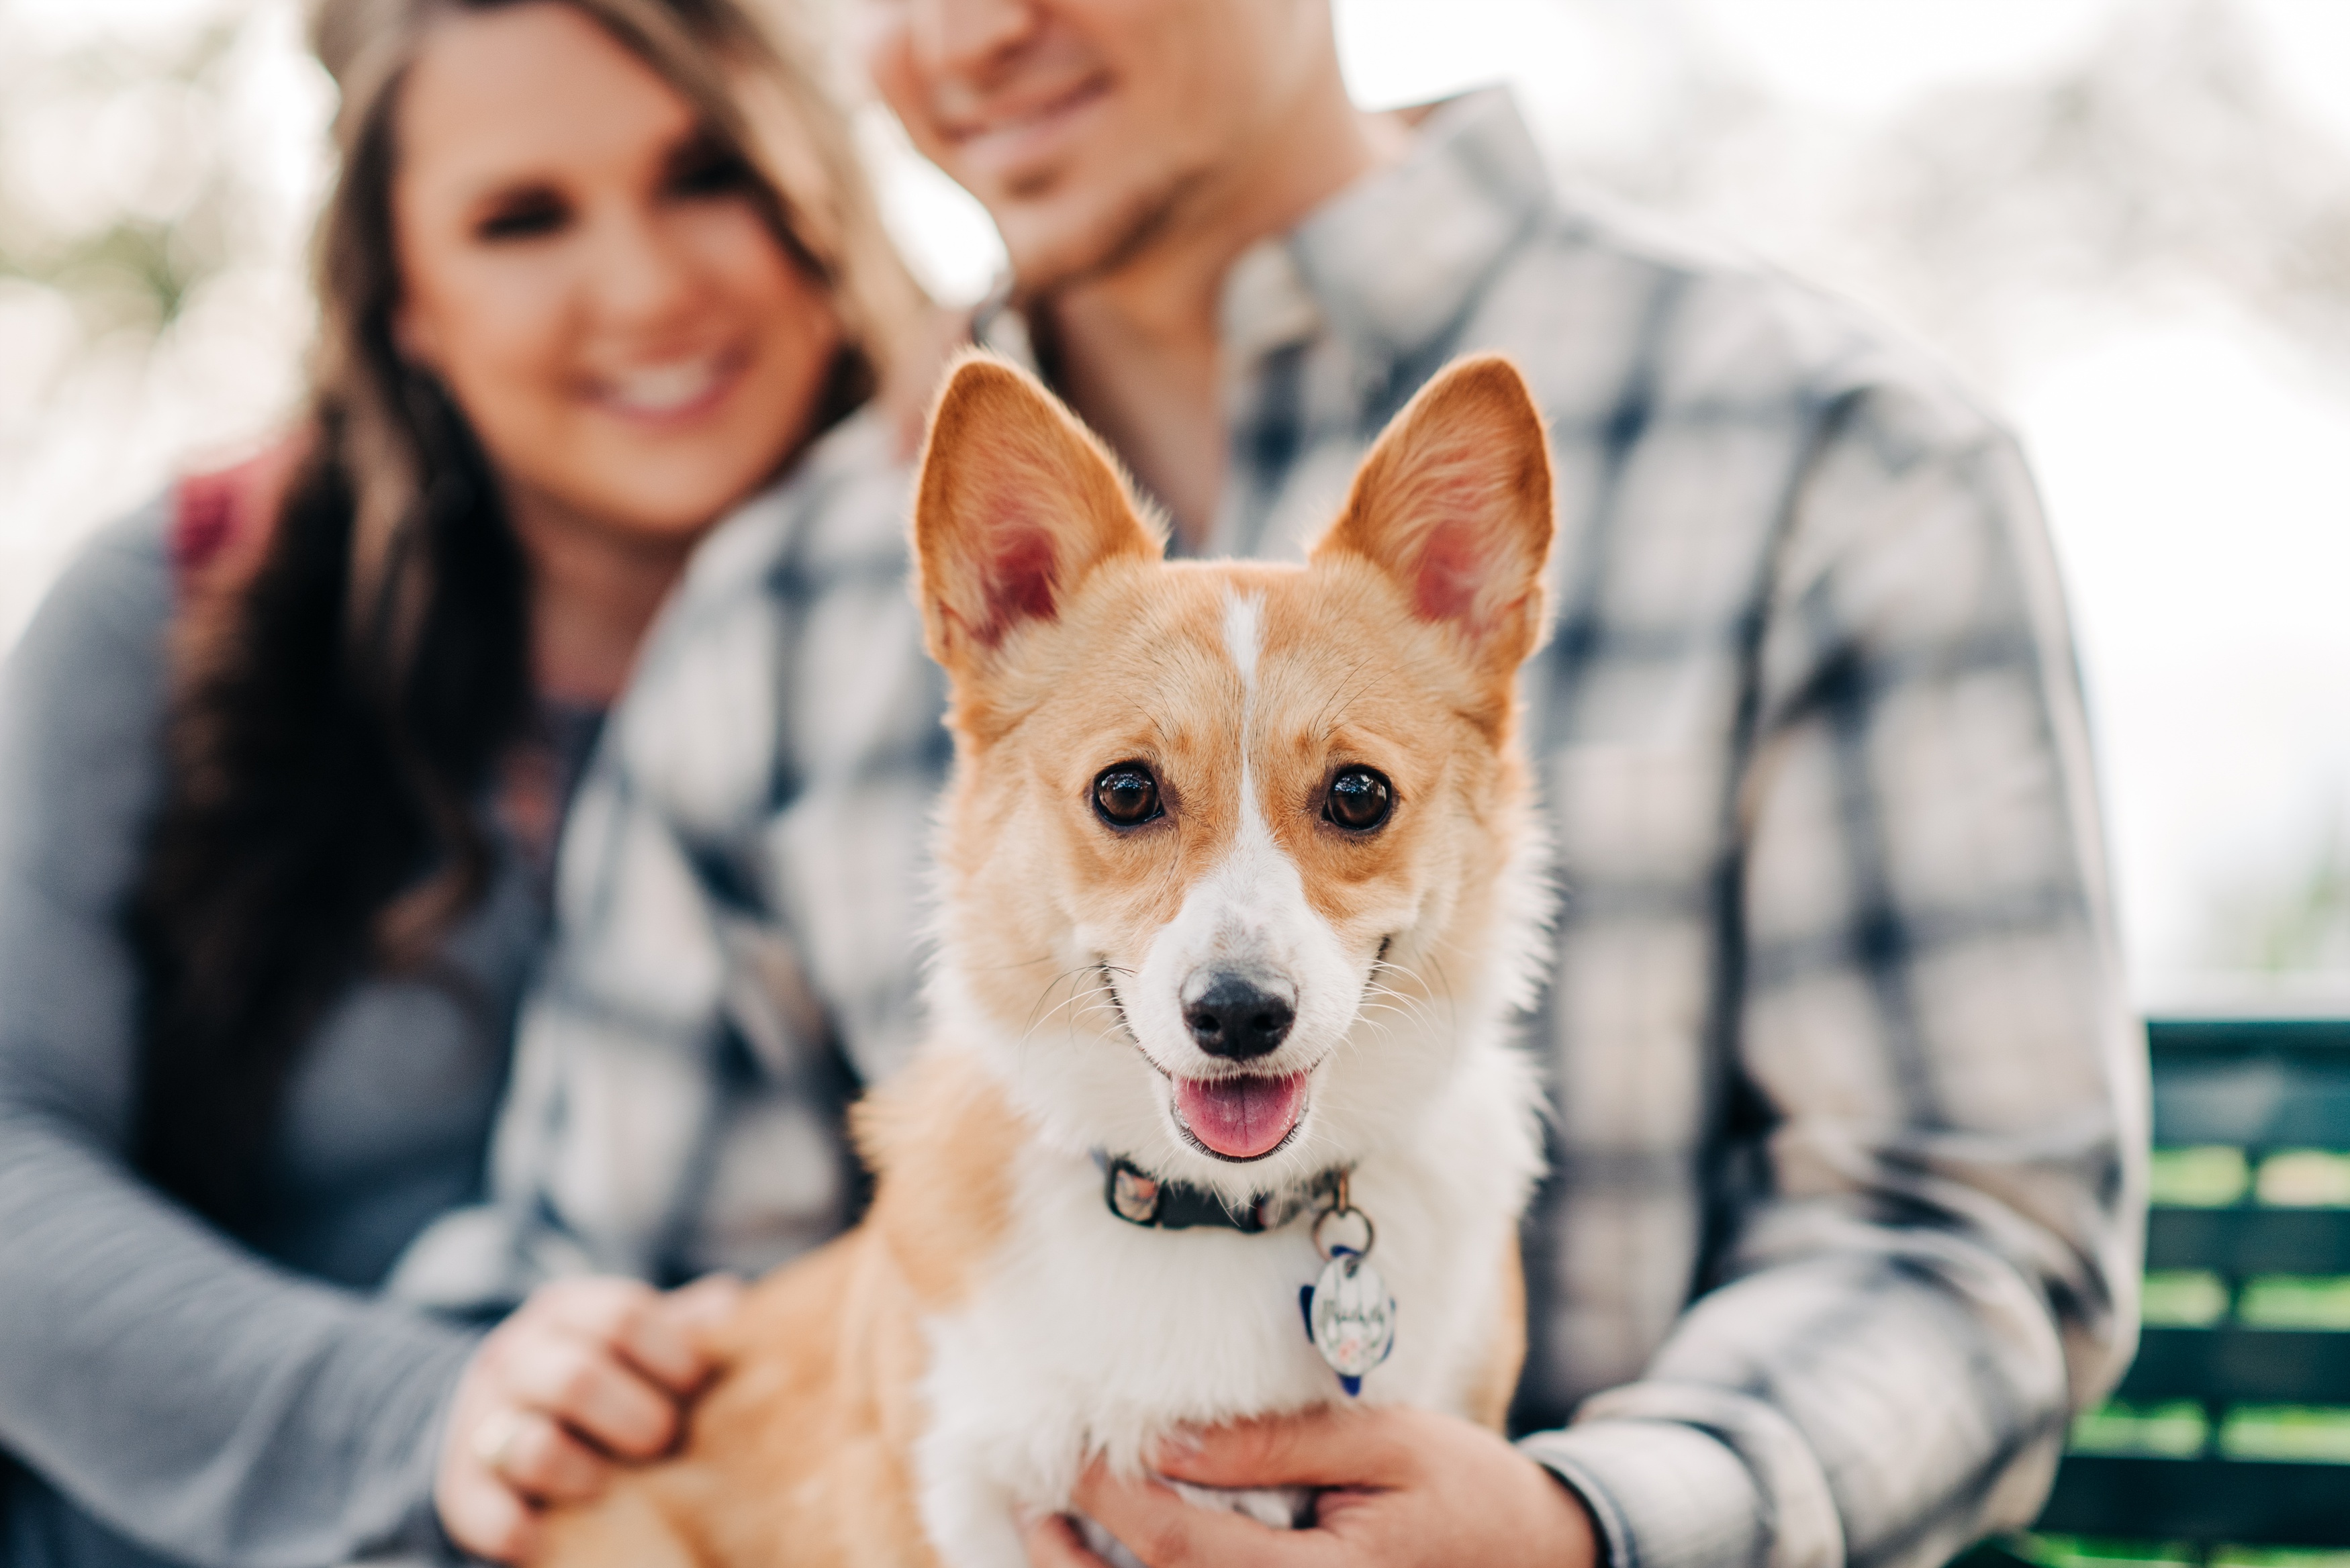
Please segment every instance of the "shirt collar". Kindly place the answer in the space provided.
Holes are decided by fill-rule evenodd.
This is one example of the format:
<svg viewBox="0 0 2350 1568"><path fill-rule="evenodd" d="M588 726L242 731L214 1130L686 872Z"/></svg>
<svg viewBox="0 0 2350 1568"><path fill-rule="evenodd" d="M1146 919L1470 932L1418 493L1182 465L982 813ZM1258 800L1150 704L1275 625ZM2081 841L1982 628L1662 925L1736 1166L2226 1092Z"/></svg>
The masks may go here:
<svg viewBox="0 0 2350 1568"><path fill-rule="evenodd" d="M1374 358L1401 358L1423 349L1474 305L1495 268L1552 199L1549 171L1509 89L1491 87L1440 104L1421 123L1404 159L1357 182L1310 213L1295 230L1253 247L1229 273L1222 303L1228 358L1244 363L1325 326Z"/></svg>

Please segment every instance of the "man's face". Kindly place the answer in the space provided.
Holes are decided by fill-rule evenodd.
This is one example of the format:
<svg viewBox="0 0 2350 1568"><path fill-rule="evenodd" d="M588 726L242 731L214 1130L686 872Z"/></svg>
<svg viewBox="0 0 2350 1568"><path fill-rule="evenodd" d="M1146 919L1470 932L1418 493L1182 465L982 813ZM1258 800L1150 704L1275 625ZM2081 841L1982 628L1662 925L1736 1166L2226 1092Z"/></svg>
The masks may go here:
<svg viewBox="0 0 2350 1568"><path fill-rule="evenodd" d="M1170 229L1208 220L1257 170L1267 135L1329 50L1326 0L861 0L860 43L870 75L920 150L981 201L994 216L1023 287L1035 291L1115 267Z"/></svg>

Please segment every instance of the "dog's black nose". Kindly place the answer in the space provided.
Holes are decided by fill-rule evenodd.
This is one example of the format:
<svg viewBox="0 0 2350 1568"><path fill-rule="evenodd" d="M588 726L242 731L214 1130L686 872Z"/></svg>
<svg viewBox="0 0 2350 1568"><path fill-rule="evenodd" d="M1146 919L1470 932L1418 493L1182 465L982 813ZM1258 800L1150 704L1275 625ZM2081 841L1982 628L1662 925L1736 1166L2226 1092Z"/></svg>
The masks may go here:
<svg viewBox="0 0 2350 1568"><path fill-rule="evenodd" d="M1283 1043L1295 1020L1294 991L1282 982L1261 980L1227 971L1206 975L1197 995L1183 1005L1184 1021L1200 1048L1210 1054L1238 1061L1251 1060L1270 1054Z"/></svg>

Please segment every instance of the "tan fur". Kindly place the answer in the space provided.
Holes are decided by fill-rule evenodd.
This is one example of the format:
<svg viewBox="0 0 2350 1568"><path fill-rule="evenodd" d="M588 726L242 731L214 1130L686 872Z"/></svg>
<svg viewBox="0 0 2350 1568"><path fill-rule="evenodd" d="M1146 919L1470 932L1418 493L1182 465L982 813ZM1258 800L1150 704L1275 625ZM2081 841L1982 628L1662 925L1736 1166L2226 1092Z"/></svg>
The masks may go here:
<svg viewBox="0 0 2350 1568"><path fill-rule="evenodd" d="M1099 525L1100 552L1066 573L1049 616L1055 635L1016 626L988 649L933 645L956 675L952 718L967 762L949 796L941 854L951 898L992 912L973 941L973 980L991 1008L1017 1020L1039 1011L1031 963L1079 903L1096 924L1111 909L1137 945L1171 917L1194 876L1223 855L1238 823L1237 680L1201 680L1199 671L1224 665L1221 628L1228 587L1265 596L1263 711L1290 715L1292 768L1267 770L1258 782L1283 846L1295 856L1322 912L1341 932L1374 944L1378 932L1356 917L1437 888L1492 887L1530 798L1523 762L1513 745L1515 674L1544 624L1539 576L1553 528L1547 446L1519 374L1503 358L1464 360L1423 389L1367 456L1341 517L1313 549L1311 572L1289 566L1159 561L1157 542L1122 498L1124 523ZM1185 823L1174 865L1152 875L1149 835L1105 843L1086 815L1054 808L1082 794L1102 764L1131 756L1149 762L1180 800ZM1445 807L1404 811L1375 844L1326 832L1297 808L1341 762L1362 762L1389 775L1406 801ZM1516 564L1494 576L1510 589L1471 596L1467 622L1428 615L1430 541L1482 524L1503 537ZM916 522L926 600L968 597L986 570L951 549L987 533L932 504L931 467ZM1438 482L1479 445L1522 453L1501 502ZM1025 378L989 360L969 360L951 387L983 375L990 421L1012 424ZM1087 470L1083 493L1103 507L1125 493L1113 465L1087 435L1067 461ZM1495 910L1462 908L1452 936L1463 949L1484 940ZM1024 416L1041 426L1054 404Z"/></svg>
<svg viewBox="0 0 2350 1568"><path fill-rule="evenodd" d="M1095 566L1113 557L1156 558L1161 540L1142 524L1130 491L1099 441L1055 400L1038 399L1024 374L975 352L959 360L931 416L917 501L916 552L928 644L933 656L952 673L967 674L1025 618L1051 615ZM978 456L951 465L930 460L939 451L972 452ZM1046 497L1068 497L1076 504L1066 511L1045 512Z"/></svg>
<svg viewBox="0 0 2350 1568"><path fill-rule="evenodd" d="M1199 662L1220 661L1226 585L1264 594L1264 711L1289 715L1295 728L1276 743L1290 765L1260 769L1257 782L1277 839L1298 863L1319 910L1343 936L1374 946L1380 931L1362 917L1438 888L1490 887L1513 838L1507 816L1527 796L1523 765L1514 750L1495 747L1492 731L1508 729L1509 703L1464 673L1447 629L1399 615L1403 591L1370 563L1338 557L1309 575L1290 567L1117 562L1103 567L1063 619L1073 636L1008 647L990 700L996 755L950 797L942 856L950 878L998 917L966 937L974 946L973 981L992 1006L1016 1019L1035 1011L1035 974L1027 965L1078 901L1096 925L1113 919L1137 949L1174 914L1187 886L1225 853L1240 822L1238 742L1227 720L1240 692L1202 683L1168 647L1192 649ZM1150 762L1185 816L1171 867L1148 875L1162 848L1142 833L1106 842L1087 817L1049 805L1082 796L1100 766L1128 756ZM1451 809L1399 811L1393 826L1371 843L1330 831L1300 805L1345 762L1367 763L1392 778L1408 807L1441 801ZM1492 910L1462 909L1460 941L1481 940ZM1294 699L1282 682L1313 691L1312 700ZM1075 687L1087 697L1045 703Z"/></svg>
<svg viewBox="0 0 2350 1568"><path fill-rule="evenodd" d="M1357 472L1339 520L1314 547L1316 561L1343 550L1382 563L1408 590L1412 610L1427 621L1449 621L1469 642L1486 684L1483 716L1497 726L1510 712L1515 671L1539 641L1544 621L1539 574L1550 544L1552 490L1547 442L1520 373L1504 358L1488 355L1459 362L1421 392L1375 447ZM1498 475L1489 471L1496 452L1513 458Z"/></svg>
<svg viewBox="0 0 2350 1568"><path fill-rule="evenodd" d="M1502 929L1501 870L1529 826L1530 781L1514 745L1513 675L1542 627L1540 570L1552 529L1546 447L1523 384L1503 360L1469 361L1432 382L1381 440L1310 566L1161 562L1159 542L1100 445L1023 373L980 357L961 363L934 412L916 516L917 555L930 647L952 676L957 763L939 846L962 982L994 1030L1018 1038L1062 998L1040 968L1080 913L1115 964L1172 919L1189 885L1224 853L1241 824L1240 688L1222 630L1233 590L1261 601L1260 728L1249 740L1262 817L1301 872L1315 910L1348 946L1374 951L1401 909L1423 912L1437 971L1451 954L1464 967ZM1012 1166L1034 1131L971 1049L937 1043L920 1063L858 1109L856 1131L879 1181L874 1210L858 1230L756 1285L722 1340L725 1364L676 1459L625 1474L598 1503L553 1515L542 1562L579 1568L930 1565L910 1469L926 1359L923 1318L951 1309L984 1282L1010 1227ZM1084 804L1097 771L1125 758L1149 761L1168 797L1167 829L1106 835ZM1491 1355L1466 1402L1478 1419L1500 1427L1523 1353L1523 1277L1509 1250ZM1390 825L1368 838L1332 828L1314 808L1335 770L1356 763L1387 774L1399 801ZM1515 454L1499 493L1466 460L1478 447Z"/></svg>
<svg viewBox="0 0 2350 1568"><path fill-rule="evenodd" d="M1504 1430L1523 1361L1525 1347L1525 1287L1521 1251L1513 1247L1503 1253L1499 1318L1487 1366L1468 1404L1471 1418L1497 1432Z"/></svg>

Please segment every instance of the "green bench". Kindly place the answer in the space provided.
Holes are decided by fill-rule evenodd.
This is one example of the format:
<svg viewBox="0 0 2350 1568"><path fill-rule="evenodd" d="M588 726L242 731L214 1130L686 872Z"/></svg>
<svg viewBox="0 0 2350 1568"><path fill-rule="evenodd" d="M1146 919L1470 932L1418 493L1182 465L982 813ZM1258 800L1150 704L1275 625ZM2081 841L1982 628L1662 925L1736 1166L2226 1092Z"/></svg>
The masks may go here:
<svg viewBox="0 0 2350 1568"><path fill-rule="evenodd" d="M2036 1532L2008 1547L2043 1564L2125 1560L2257 1564L2304 1561L2298 1550L2334 1555L2350 1568L2350 1020L2168 1020L2149 1023L2154 1088L2155 1179L2147 1246L2147 1323L2137 1357L2107 1406L2081 1418Z"/></svg>

